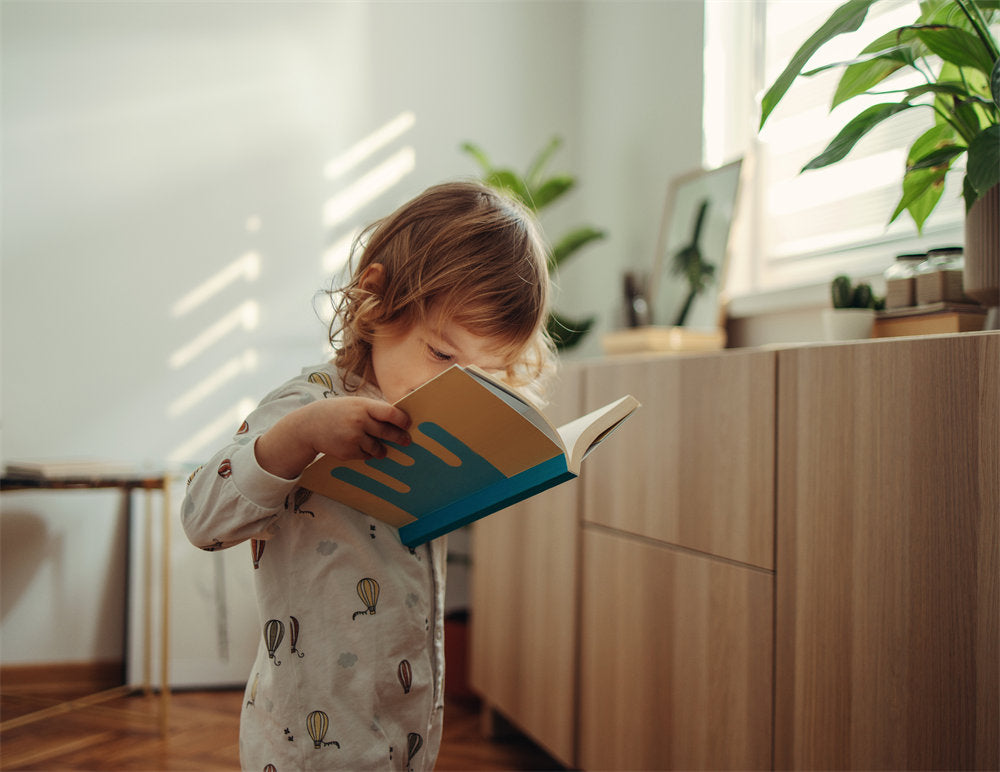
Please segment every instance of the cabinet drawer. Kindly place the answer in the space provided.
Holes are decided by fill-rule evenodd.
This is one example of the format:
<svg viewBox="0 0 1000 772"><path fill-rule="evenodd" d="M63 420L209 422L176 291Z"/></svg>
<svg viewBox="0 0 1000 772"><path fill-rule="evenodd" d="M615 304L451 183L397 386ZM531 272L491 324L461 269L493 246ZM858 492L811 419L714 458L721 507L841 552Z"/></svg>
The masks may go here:
<svg viewBox="0 0 1000 772"><path fill-rule="evenodd" d="M768 769L771 764L773 574L589 526L584 531L584 573L582 578L580 765L583 769Z"/></svg>
<svg viewBox="0 0 1000 772"><path fill-rule="evenodd" d="M587 369L586 403L600 405L624 393L633 393L642 403L642 409L584 465L584 520L768 569L773 569L775 435L774 431L776 360L775 352L726 352L709 355L610 362Z"/></svg>

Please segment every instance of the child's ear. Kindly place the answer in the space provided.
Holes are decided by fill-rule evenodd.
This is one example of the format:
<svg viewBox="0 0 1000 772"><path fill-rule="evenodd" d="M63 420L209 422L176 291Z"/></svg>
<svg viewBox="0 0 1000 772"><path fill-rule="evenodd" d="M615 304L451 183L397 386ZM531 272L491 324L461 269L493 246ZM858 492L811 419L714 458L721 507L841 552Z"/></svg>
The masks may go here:
<svg viewBox="0 0 1000 772"><path fill-rule="evenodd" d="M380 263L372 263L363 271L358 283L360 288L377 296L381 295L385 285L386 274L384 265Z"/></svg>

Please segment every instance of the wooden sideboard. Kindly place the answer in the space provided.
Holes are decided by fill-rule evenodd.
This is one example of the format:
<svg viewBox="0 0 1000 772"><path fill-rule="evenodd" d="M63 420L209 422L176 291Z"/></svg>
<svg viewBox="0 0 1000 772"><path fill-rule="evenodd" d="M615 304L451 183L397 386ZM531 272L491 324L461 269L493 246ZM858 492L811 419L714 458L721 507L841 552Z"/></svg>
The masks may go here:
<svg viewBox="0 0 1000 772"><path fill-rule="evenodd" d="M556 402L557 418L568 418L628 390L643 402L643 409L585 464L583 478L476 524L473 539L471 683L488 704L568 766L585 769L770 768L998 768L1000 758L1000 333L986 333L595 363L567 369Z"/></svg>
<svg viewBox="0 0 1000 772"><path fill-rule="evenodd" d="M783 351L779 359L777 551L775 764L778 768L1000 769L1000 332Z"/></svg>

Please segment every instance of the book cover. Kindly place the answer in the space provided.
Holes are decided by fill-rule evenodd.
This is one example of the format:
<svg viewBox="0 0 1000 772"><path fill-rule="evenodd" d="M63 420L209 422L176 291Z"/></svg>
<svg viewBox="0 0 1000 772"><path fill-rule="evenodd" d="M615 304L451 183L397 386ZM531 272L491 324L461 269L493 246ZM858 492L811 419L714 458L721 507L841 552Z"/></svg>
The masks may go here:
<svg viewBox="0 0 1000 772"><path fill-rule="evenodd" d="M395 403L410 416L412 444L404 447L389 443L386 458L348 461L322 455L305 470L299 485L336 500L398 528L401 541L411 548L579 475L583 458L640 406L630 394L557 429L542 413L511 390L476 368L455 365Z"/></svg>

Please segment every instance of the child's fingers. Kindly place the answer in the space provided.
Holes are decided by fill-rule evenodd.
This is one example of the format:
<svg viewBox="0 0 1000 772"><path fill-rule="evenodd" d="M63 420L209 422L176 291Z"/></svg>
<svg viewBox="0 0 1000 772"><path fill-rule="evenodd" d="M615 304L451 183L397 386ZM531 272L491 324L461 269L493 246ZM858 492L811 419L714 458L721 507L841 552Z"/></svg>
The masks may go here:
<svg viewBox="0 0 1000 772"><path fill-rule="evenodd" d="M367 434L377 441L389 442L401 446L406 446L410 444L411 440L410 435L406 431L391 423L372 420L367 429Z"/></svg>
<svg viewBox="0 0 1000 772"><path fill-rule="evenodd" d="M369 409L369 415L377 421L380 422L394 425L403 430L409 429L410 419L406 412L388 403L384 402L373 401Z"/></svg>
<svg viewBox="0 0 1000 772"><path fill-rule="evenodd" d="M387 403L374 403L369 411L370 422L366 429L366 433L375 439L403 446L409 445L411 440L407 430L410 424L409 416L403 411Z"/></svg>
<svg viewBox="0 0 1000 772"><path fill-rule="evenodd" d="M379 459L384 458L387 454L387 449L383 443L373 436L367 434L359 441L359 446L365 457Z"/></svg>

